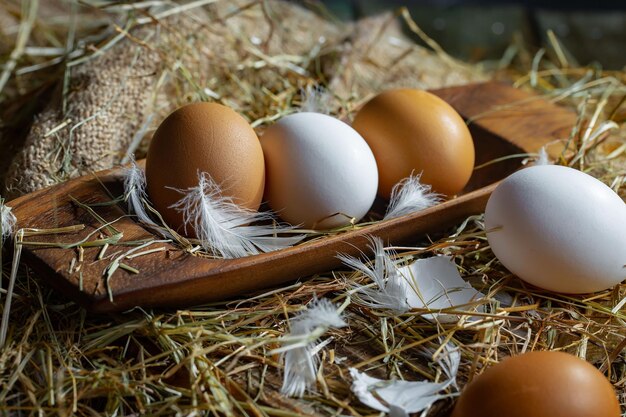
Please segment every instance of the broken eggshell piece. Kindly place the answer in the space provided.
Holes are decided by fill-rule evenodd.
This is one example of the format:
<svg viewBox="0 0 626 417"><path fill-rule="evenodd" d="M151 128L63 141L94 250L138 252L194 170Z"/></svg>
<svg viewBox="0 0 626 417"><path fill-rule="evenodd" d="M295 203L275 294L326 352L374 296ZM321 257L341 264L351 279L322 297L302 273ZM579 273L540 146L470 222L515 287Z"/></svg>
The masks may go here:
<svg viewBox="0 0 626 417"><path fill-rule="evenodd" d="M462 279L456 266L450 256L436 256L415 261L407 266L399 267L394 252L384 248L382 238L372 237L369 247L374 253L374 261L367 263L354 257L341 254L337 257L346 265L370 279L372 284L358 284L354 282L349 283L356 303L370 308L391 310L398 314L404 313L413 308L436 310L455 308L467 310L471 309L467 304L485 297ZM435 312L423 315L428 321L453 322L459 320L459 315ZM477 306L476 311L482 311L482 306Z"/></svg>
<svg viewBox="0 0 626 417"><path fill-rule="evenodd" d="M470 310L472 306L464 306L485 297L482 293L476 290L462 278L452 258L448 256L435 256L429 258L419 259L407 266L399 268L400 275L407 281L407 303L412 308L435 310L450 309ZM430 321L437 321L445 323L456 322L460 315L441 313L424 314L423 317ZM476 311L483 312L482 306L477 306Z"/></svg>

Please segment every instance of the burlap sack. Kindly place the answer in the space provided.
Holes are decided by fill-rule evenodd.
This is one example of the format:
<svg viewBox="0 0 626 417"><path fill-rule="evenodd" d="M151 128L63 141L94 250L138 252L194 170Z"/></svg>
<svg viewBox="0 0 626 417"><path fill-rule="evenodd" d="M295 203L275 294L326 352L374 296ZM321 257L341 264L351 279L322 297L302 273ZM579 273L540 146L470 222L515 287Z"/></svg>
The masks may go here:
<svg viewBox="0 0 626 417"><path fill-rule="evenodd" d="M205 7L185 11L141 25L114 44L98 45L100 52L71 68L67 95L59 87L56 96L35 119L22 149L14 157L5 181L9 196L15 196L118 164L141 138L148 137L164 116L180 104L201 99L218 99L238 110L245 106L247 118L252 119L274 114L277 110L256 103L267 103L257 98L268 91L279 94L288 80L297 85L298 78L310 78L312 69L319 67L335 95L363 97L388 87L403 86L426 88L465 83L480 78L481 74L444 62L436 55L416 45L402 33L399 22L388 15L362 20L355 25L332 22L298 5L277 1L255 3L222 1Z"/></svg>

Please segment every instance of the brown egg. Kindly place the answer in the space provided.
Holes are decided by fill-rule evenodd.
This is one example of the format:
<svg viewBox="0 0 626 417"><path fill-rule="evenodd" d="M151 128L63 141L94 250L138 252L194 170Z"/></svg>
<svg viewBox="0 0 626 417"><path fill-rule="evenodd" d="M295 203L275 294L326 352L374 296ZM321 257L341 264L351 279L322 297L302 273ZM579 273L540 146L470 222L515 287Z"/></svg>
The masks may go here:
<svg viewBox="0 0 626 417"><path fill-rule="evenodd" d="M488 369L466 386L458 400L451 417L620 417L620 408L614 389L605 376L589 363L575 356L560 352L532 352L506 359L502 362Z"/></svg>
<svg viewBox="0 0 626 417"><path fill-rule="evenodd" d="M146 162L147 191L151 201L169 226L180 232L184 232L182 214L169 207L183 198L182 194L169 188L184 189L198 185L198 171L205 172L221 187L224 195L232 197L234 201L244 207L254 210L259 209L264 189L264 159L259 139L250 125L243 117L228 107L214 103L194 103L182 107L174 111L163 121L155 133L150 144ZM188 229L186 233L194 233Z"/></svg>
<svg viewBox="0 0 626 417"><path fill-rule="evenodd" d="M464 121L454 109L440 98L428 92L412 89L400 89L386 91L376 96L362 107L354 119L353 126L366 140L373 152L377 162L379 174L378 194L384 198L389 198L394 185L413 173L417 174L422 173L421 179L423 183L432 185L434 191L448 195L453 195L461 191L468 182L473 170L475 153L472 138Z"/></svg>

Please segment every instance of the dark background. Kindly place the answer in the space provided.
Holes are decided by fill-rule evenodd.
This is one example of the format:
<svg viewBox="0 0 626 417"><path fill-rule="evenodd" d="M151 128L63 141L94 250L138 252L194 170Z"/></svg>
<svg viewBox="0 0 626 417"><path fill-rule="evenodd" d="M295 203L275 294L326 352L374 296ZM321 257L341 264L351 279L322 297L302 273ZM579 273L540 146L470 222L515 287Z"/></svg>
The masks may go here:
<svg viewBox="0 0 626 417"><path fill-rule="evenodd" d="M548 44L547 31L551 29L570 55L573 64L600 66L605 69L620 70L626 68L626 0L616 1L507 1L485 0L481 1L443 0L321 0L334 15L344 20L350 20L405 6L409 9L413 18L427 34L441 44L446 51L454 56L471 62L500 59L511 44L516 40L521 40L533 48Z"/></svg>

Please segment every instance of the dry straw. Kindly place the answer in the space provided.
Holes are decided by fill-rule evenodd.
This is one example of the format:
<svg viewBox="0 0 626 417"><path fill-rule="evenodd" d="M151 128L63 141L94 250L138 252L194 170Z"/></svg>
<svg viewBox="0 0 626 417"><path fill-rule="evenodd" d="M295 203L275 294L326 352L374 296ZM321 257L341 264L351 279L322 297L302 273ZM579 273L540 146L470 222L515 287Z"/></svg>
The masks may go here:
<svg viewBox="0 0 626 417"><path fill-rule="evenodd" d="M433 323L426 319L430 311L416 308L400 313L368 306L349 298L350 288L374 285L364 274L336 270L263 293L181 310L134 310L121 314L98 316L89 314L50 289L38 275L24 267L3 282L2 307L7 318L5 346L0 350L0 411L5 415L143 415L362 416L377 413L352 395L350 369L381 380L446 382L450 377L440 365L448 346L457 346L460 360L456 380L460 389L485 367L509 355L531 350L564 350L585 358L605 372L624 401L626 331L626 289L622 286L586 297L559 295L527 287L500 265L488 248L481 216L472 216L455 228L418 239L413 247L395 248L397 262L406 263L433 255L451 256L466 281L485 295L480 312L452 308L444 312L460 317L459 321ZM70 7L69 19L38 2L6 3L5 37L10 41L3 67L9 74L0 93L14 116L26 111L21 94L39 89L51 80L60 80L61 106L72 107L70 98L81 86L67 68L88 68L89 63L100 65L124 45L134 46L126 64L138 63L142 52L159 59L162 67L102 80L117 95L137 77L149 77L146 117L132 121L133 131L109 149L113 161L122 161L130 146L137 146L136 132L150 134L156 122L175 105L192 100L213 99L236 108L259 129L302 106L300 92L308 86L327 85L333 93L329 112L348 120L356 107L376 91L389 86L438 87L446 80L461 81L484 78L484 74L451 58L426 37L434 53L416 46L399 32L398 19L425 38L406 11L345 26L289 4L261 1L208 5L209 1L178 3L160 0ZM594 175L625 197L625 74L576 66L552 34L550 44L534 58L520 41L513 44L500 64L500 75L512 78L520 88L532 89L544 97L576 110L580 117L556 163L571 165ZM293 330L292 321L316 297L341 306L346 327L323 327L324 344L317 350L314 381L301 399L280 394L285 368L280 352ZM52 153L63 169L42 172L47 183L80 173L73 151L84 150L86 129L113 107L106 101L96 101L89 114L60 118L31 134L50 139ZM156 241L128 242L122 247L114 224L106 224L88 240L63 247L80 255L83 244L98 245L103 255L122 268L124 256L141 256ZM4 245L37 245L37 236L43 233L71 233L82 225L60 230L27 230ZM427 416L445 416L453 401L447 397L431 406ZM447 384L437 395L454 395L456 388ZM98 210L76 203L93 216ZM93 169L87 158L79 168ZM67 147L71 132L75 147ZM530 162L538 155L523 155ZM55 20L41 17L51 12ZM194 246L181 240L186 250ZM2 272L10 276L10 264Z"/></svg>

